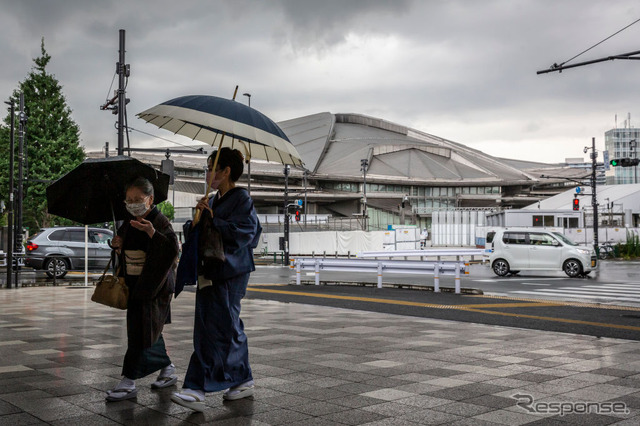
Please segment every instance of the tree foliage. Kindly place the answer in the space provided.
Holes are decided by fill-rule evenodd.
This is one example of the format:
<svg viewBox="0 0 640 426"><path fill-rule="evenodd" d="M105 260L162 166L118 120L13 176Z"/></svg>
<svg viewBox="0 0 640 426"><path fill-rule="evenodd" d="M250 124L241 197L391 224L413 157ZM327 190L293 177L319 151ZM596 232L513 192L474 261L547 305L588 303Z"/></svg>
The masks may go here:
<svg viewBox="0 0 640 426"><path fill-rule="evenodd" d="M167 217L170 221L174 220L175 216L175 209L173 205L167 200L165 200L157 205L158 208L163 215Z"/></svg>
<svg viewBox="0 0 640 426"><path fill-rule="evenodd" d="M52 58L45 50L43 37L41 44L41 56L34 59L34 65L25 80L21 82L9 99L19 109L20 92L24 93L25 111L27 118L24 140L24 150L26 157L24 172L25 180L24 184L23 225L33 230L56 224L66 224L70 221L47 214L46 199L46 186L71 170L84 160L85 154L79 143L80 129L71 117L71 111L62 92L62 87L54 75L48 73L46 68ZM9 192L10 112L7 107L8 113L0 130L0 198L8 204ZM17 192L18 178L18 116L15 117L14 186Z"/></svg>

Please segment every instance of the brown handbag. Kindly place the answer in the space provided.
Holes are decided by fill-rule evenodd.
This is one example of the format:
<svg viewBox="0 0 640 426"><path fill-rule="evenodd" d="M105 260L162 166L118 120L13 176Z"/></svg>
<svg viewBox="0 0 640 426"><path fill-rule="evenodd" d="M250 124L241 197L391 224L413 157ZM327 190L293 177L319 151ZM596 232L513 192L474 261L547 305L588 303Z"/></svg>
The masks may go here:
<svg viewBox="0 0 640 426"><path fill-rule="evenodd" d="M96 283L96 287L91 298L92 301L111 307L119 309L126 310L128 304L129 290L123 277L118 276L118 271L116 271L116 276L110 275L107 276L106 273L111 263L111 258L102 275Z"/></svg>

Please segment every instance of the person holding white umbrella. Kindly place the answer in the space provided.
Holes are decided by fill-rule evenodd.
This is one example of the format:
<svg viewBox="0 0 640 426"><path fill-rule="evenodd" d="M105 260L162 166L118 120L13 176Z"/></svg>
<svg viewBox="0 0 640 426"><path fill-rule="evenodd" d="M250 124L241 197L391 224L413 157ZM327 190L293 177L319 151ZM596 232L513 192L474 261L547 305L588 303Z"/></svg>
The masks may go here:
<svg viewBox="0 0 640 426"><path fill-rule="evenodd" d="M237 400L253 395L254 383L249 360L248 342L240 316L241 300L245 296L250 273L256 269L253 260L253 250L257 245L262 230L252 200L244 188L237 187L236 183L243 171L243 157L240 151L223 147L219 152L209 157L206 178L209 184L218 193L210 200L205 196L198 202L196 209L200 214L200 221L188 221L184 228L186 240L178 269L177 296L185 282L197 281L194 327L194 350L189 363L182 390L173 394L171 400L180 405L200 412L205 410L205 392L225 391L222 397L226 400ZM222 253L212 254L207 251L214 238L219 238L222 244Z"/></svg>

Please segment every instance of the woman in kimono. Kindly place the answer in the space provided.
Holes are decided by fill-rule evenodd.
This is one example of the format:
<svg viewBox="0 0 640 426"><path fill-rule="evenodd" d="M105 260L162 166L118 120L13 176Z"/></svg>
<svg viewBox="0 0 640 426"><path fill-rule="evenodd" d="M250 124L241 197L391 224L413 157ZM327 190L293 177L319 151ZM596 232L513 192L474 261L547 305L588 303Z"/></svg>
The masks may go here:
<svg viewBox="0 0 640 426"><path fill-rule="evenodd" d="M152 184L146 178L137 178L126 186L126 208L132 217L121 225L111 244L118 256L119 275L124 277L129 290L129 296L127 312L127 349L124 359L122 373L123 378L113 389L107 392L107 401L120 401L137 397L136 380L160 370L157 380L150 386L155 389L168 387L176 383L175 368L167 354L162 334L163 325L170 322L170 303L175 285L175 263L178 253L177 238L168 219L153 205L154 193Z"/></svg>
<svg viewBox="0 0 640 426"><path fill-rule="evenodd" d="M194 347L181 392L173 393L171 399L176 403L196 411L204 411L205 392L225 391L222 397L226 400L236 400L253 395L254 383L249 362L247 337L244 332L243 322L240 318L241 300L245 296L250 273L255 270L253 259L253 250L257 244L261 229L252 200L245 189L235 186L243 171L243 155L237 150L221 148L217 165L213 171L214 153L208 159L207 182L211 182L211 188L219 190L213 199L202 198L195 208L201 212L201 219L196 226L190 221L185 224L186 240L179 270L189 263L197 272L197 285L193 341ZM224 260L212 260L210 256L205 256L203 238L212 238L208 228L214 228L220 233L224 254ZM188 259L189 246L198 245L194 262Z"/></svg>

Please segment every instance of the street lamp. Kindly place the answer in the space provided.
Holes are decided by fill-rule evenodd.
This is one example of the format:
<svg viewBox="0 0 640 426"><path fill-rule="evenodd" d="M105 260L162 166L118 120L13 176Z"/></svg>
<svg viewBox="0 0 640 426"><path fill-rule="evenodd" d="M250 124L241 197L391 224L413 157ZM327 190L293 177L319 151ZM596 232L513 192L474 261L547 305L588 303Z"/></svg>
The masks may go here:
<svg viewBox="0 0 640 426"><path fill-rule="evenodd" d="M251 195L251 166L250 157L247 161L247 168L248 190L248 194ZM251 107L251 94L249 93L245 93L242 95L248 97L248 106Z"/></svg>
<svg viewBox="0 0 640 426"><path fill-rule="evenodd" d="M637 157L637 143L636 139L632 139L634 140L630 140L629 144L630 146L630 150L633 151L633 158L636 159ZM637 170L638 166L636 164L634 167L634 184L637 183Z"/></svg>
<svg viewBox="0 0 640 426"><path fill-rule="evenodd" d="M368 159L361 159L361 169L360 169L363 173L363 230L367 231L367 209L366 186L366 174L369 164Z"/></svg>

